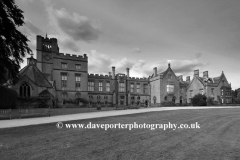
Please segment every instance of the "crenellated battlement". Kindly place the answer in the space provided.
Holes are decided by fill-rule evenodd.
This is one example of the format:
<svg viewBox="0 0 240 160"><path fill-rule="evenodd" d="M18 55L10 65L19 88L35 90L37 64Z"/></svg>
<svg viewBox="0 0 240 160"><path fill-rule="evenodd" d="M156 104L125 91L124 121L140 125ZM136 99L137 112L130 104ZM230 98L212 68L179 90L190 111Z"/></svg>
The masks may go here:
<svg viewBox="0 0 240 160"><path fill-rule="evenodd" d="M99 74L101 75L97 74L88 74L89 79L90 78L94 78L99 79L97 78L102 79L111 79L112 77L112 75L107 75Z"/></svg>
<svg viewBox="0 0 240 160"><path fill-rule="evenodd" d="M146 80L147 82L148 78L144 77L141 78L137 77L129 77L129 80L142 81Z"/></svg>
<svg viewBox="0 0 240 160"><path fill-rule="evenodd" d="M87 61L88 59L87 55L86 54L82 55L68 54L69 53L66 54L62 53L58 53L54 55L54 57L59 58L63 58L77 60L82 60Z"/></svg>
<svg viewBox="0 0 240 160"><path fill-rule="evenodd" d="M47 34L45 38L39 35L37 35L37 50L42 51L48 52L52 52L59 53L59 49L57 39L55 38L49 38L48 39Z"/></svg>

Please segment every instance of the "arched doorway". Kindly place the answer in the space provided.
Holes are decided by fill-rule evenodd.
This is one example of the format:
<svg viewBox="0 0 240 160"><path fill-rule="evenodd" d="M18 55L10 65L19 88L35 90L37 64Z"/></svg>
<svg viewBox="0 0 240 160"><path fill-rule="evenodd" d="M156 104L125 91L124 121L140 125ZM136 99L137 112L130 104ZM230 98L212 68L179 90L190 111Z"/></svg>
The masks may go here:
<svg viewBox="0 0 240 160"><path fill-rule="evenodd" d="M131 104L134 105L134 101L132 101Z"/></svg>
<svg viewBox="0 0 240 160"><path fill-rule="evenodd" d="M92 101L89 101L89 107L92 107Z"/></svg>
<svg viewBox="0 0 240 160"><path fill-rule="evenodd" d="M145 100L145 106L148 107L148 100Z"/></svg>
<svg viewBox="0 0 240 160"><path fill-rule="evenodd" d="M108 101L105 101L105 105L107 108L108 102Z"/></svg>
<svg viewBox="0 0 240 160"><path fill-rule="evenodd" d="M140 101L138 101L137 104L138 107L140 105Z"/></svg>
<svg viewBox="0 0 240 160"><path fill-rule="evenodd" d="M180 104L182 104L182 96L180 96Z"/></svg>
<svg viewBox="0 0 240 160"><path fill-rule="evenodd" d="M165 95L164 100L167 101L167 96L166 97Z"/></svg>
<svg viewBox="0 0 240 160"><path fill-rule="evenodd" d="M175 104L175 100L176 100L174 96L172 99L173 104L174 102Z"/></svg>
<svg viewBox="0 0 240 160"><path fill-rule="evenodd" d="M154 96L153 99L154 104L156 104L156 96Z"/></svg>

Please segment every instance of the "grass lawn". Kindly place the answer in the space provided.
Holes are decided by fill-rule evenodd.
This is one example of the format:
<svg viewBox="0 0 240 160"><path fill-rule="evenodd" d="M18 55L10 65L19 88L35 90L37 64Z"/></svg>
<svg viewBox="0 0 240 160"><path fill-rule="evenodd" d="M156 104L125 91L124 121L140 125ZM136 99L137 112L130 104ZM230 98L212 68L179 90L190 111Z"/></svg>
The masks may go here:
<svg viewBox="0 0 240 160"><path fill-rule="evenodd" d="M56 129L56 123L22 127L5 129L0 129L0 159L65 159L77 159L81 160L90 159L100 159L107 160L120 159L124 160L137 159L187 159L191 160L194 159L205 160L220 159L240 159L240 109L206 109L202 110L184 110L168 111L145 113L131 115L82 120L67 122L70 123L77 123L86 124L90 122L100 124L131 123L135 122L139 124L146 123L158 124L162 123L191 124L197 122L200 124L201 129L179 129L175 130L169 129L165 130L159 129L154 130L144 129L133 129L130 131L127 129L110 129L106 131L102 129L68 129L64 128L60 129Z"/></svg>

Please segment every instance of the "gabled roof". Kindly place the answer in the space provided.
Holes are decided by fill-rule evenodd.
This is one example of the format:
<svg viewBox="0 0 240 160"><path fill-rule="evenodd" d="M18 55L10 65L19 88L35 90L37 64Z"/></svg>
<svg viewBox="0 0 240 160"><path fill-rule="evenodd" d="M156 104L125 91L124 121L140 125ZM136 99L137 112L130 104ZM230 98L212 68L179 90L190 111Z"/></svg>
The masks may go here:
<svg viewBox="0 0 240 160"><path fill-rule="evenodd" d="M53 96L48 90L44 90L38 94L40 95L38 96L44 96L53 97Z"/></svg>
<svg viewBox="0 0 240 160"><path fill-rule="evenodd" d="M204 77L194 76L194 77L190 83L191 84L193 82L194 78L198 79L205 87L206 85L206 81L208 81L207 85L213 86L214 87L218 86L224 76L226 78L223 72L222 73L219 77L207 78L207 79ZM230 85L224 85L224 87L230 87ZM189 86L190 88L190 85Z"/></svg>
<svg viewBox="0 0 240 160"><path fill-rule="evenodd" d="M191 82L185 81L180 81L180 85L188 86L190 83Z"/></svg>
<svg viewBox="0 0 240 160"><path fill-rule="evenodd" d="M52 88L52 85L50 83L39 69L34 65L27 65L27 66L23 68L20 72L20 77L22 76L26 76L36 85L40 87L45 87Z"/></svg>
<svg viewBox="0 0 240 160"><path fill-rule="evenodd" d="M220 81L222 74L221 76L212 78L214 83L218 83Z"/></svg>
<svg viewBox="0 0 240 160"><path fill-rule="evenodd" d="M193 82L195 78L200 81L203 85L205 85L202 78L204 77L202 77L194 76L191 81L190 80L188 87L187 85L187 89L190 87Z"/></svg>
<svg viewBox="0 0 240 160"><path fill-rule="evenodd" d="M175 74L171 68L169 63L168 69L163 72L160 73L161 76L162 74L164 78L168 72L171 71L177 80L179 81L179 79Z"/></svg>

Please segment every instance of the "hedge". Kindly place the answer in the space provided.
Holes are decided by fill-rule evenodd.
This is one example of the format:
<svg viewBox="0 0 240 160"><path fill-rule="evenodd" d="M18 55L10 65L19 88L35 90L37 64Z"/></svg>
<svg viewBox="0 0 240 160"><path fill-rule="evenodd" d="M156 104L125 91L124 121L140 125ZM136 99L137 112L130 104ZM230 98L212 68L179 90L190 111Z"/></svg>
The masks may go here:
<svg viewBox="0 0 240 160"><path fill-rule="evenodd" d="M16 108L18 94L15 90L2 86L0 86L0 109L7 109L11 108L12 109Z"/></svg>

